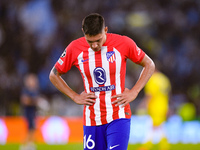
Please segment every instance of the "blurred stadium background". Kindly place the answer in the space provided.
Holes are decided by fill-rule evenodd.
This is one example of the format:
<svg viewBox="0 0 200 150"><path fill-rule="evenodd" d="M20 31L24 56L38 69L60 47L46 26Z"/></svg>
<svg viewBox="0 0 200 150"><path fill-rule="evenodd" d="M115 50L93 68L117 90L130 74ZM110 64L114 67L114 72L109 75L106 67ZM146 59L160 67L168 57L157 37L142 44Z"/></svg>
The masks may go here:
<svg viewBox="0 0 200 150"><path fill-rule="evenodd" d="M179 1L171 0L153 0L149 1L143 0L66 0L0 0L0 145L16 143L20 144L23 140L27 131L26 124L22 115L22 111L20 101L23 79L26 74L31 73L37 74L40 85L41 99L38 105L36 139L38 143L54 144L81 143L83 135L82 130L82 111L83 107L72 102L69 98L65 97L53 87L49 80L48 76L52 67L70 41L82 36L81 25L82 19L91 12L96 12L102 14L105 18L106 24L110 32L126 35L132 38L154 61L159 62L162 72L168 76L171 82L172 87L172 91L169 103L168 119L164 125L167 132L166 137L171 144L183 143L184 144L196 144L200 143L200 81L200 26L200 0L183 0ZM140 116L136 114L137 107L144 95L144 91L142 91L136 100L131 103L133 117L135 122L131 132L130 144L142 144L146 133L143 129L151 128L147 122L150 120L149 116ZM83 85L81 77L76 68L72 68L72 70L64 77L71 87L79 93L83 91ZM136 81L141 69L128 62L127 67L134 67L134 69L127 69L126 86L130 88ZM52 128L60 129L55 138Z"/></svg>

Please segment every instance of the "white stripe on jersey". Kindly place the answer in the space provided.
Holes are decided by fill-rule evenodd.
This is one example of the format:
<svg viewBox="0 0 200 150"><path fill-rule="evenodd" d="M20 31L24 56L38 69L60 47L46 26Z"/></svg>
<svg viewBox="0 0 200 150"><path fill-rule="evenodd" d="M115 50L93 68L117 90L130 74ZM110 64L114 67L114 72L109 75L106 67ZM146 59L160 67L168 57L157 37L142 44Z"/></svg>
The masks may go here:
<svg viewBox="0 0 200 150"><path fill-rule="evenodd" d="M110 74L109 61L108 61L106 56L107 48L106 46L103 46L101 50L102 63L102 67L106 70L106 81L105 86L110 86L111 84L110 78ZM105 101L107 114L106 119L108 123L112 121L113 119L112 114L113 116L113 110L111 102L111 95L112 91L105 91Z"/></svg>
<svg viewBox="0 0 200 150"><path fill-rule="evenodd" d="M81 52L78 57L78 63L82 74L83 74L85 84L84 82L86 90L86 92L89 93L90 92L89 88L89 84L87 78L85 74L82 59L83 61L83 52ZM88 116L89 115L90 115L89 105L88 107L87 105L85 109L86 111L85 112L86 124L89 125L91 124L91 122Z"/></svg>
<svg viewBox="0 0 200 150"><path fill-rule="evenodd" d="M114 50L116 57L116 61L117 59L116 64L116 82L115 80L116 84L116 94L121 94L121 90L122 92L121 87L121 79L120 75L121 67L121 59L122 59L120 54L117 50L117 49L114 48ZM119 107L119 115L118 113L120 119L121 118L125 118L124 106L123 109L120 105Z"/></svg>
<svg viewBox="0 0 200 150"><path fill-rule="evenodd" d="M95 103L94 106L94 110L96 125L100 125L102 124L101 122L101 118L100 105L100 101L99 96L100 92L95 92L95 95L99 98L97 98ZM96 67L95 62L95 53L90 47L89 49L89 67L91 78L92 76L92 81L95 81L93 73L93 71ZM98 87L99 85L95 82L93 82L93 87Z"/></svg>
<svg viewBox="0 0 200 150"><path fill-rule="evenodd" d="M89 87L89 83L85 74L82 60L83 60L83 52L81 52L78 57L78 63L82 74L83 74L86 87L85 87L87 92L90 92Z"/></svg>

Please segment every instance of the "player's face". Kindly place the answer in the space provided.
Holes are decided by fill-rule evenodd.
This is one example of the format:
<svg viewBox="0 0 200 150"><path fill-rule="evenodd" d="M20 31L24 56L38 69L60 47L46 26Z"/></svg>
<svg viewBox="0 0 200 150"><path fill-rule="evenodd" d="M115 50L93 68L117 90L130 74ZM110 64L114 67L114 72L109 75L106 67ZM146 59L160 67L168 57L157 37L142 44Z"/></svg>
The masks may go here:
<svg viewBox="0 0 200 150"><path fill-rule="evenodd" d="M93 51L97 51L101 50L102 45L105 43L106 39L107 27L105 27L102 32L94 36L86 35L85 36L86 40L90 46Z"/></svg>

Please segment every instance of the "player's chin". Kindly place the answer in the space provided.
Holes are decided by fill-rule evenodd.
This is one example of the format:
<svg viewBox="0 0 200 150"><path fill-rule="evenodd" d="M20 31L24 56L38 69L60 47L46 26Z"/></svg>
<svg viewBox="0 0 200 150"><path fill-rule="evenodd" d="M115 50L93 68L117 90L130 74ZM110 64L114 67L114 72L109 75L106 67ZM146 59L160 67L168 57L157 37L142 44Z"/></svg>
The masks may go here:
<svg viewBox="0 0 200 150"><path fill-rule="evenodd" d="M101 50L101 48L93 48L92 50L96 52Z"/></svg>

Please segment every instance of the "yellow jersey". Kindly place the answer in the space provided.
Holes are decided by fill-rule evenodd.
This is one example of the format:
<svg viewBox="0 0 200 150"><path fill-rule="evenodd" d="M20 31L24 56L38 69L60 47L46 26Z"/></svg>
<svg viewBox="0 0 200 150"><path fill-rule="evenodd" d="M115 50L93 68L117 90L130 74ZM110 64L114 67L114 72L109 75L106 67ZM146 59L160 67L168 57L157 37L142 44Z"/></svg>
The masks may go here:
<svg viewBox="0 0 200 150"><path fill-rule="evenodd" d="M150 98L148 101L148 103L147 107L149 115L151 116L153 120L153 124L158 126L166 120L168 109L168 102L169 96L171 89L171 85L169 80L167 76L160 72L155 72L150 79L146 85L144 89L145 94L151 97Z"/></svg>

